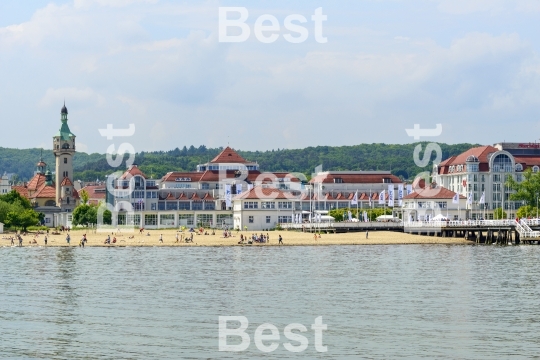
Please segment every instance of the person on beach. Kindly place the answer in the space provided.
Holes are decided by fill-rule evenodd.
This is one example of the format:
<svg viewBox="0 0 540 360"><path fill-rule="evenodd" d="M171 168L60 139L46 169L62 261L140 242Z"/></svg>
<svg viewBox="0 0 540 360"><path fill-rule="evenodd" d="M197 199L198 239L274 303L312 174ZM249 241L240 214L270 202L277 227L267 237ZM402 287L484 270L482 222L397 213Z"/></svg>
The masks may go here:
<svg viewBox="0 0 540 360"><path fill-rule="evenodd" d="M45 235L44 240L44 244L47 245L48 238L47 235Z"/></svg>
<svg viewBox="0 0 540 360"><path fill-rule="evenodd" d="M278 240L278 244L283 244L283 243L281 235L279 235L278 238L279 242Z"/></svg>
<svg viewBox="0 0 540 360"><path fill-rule="evenodd" d="M177 231L176 235L176 239L175 243L178 243L179 241L179 235Z"/></svg>
<svg viewBox="0 0 540 360"><path fill-rule="evenodd" d="M369 233L367 229L366 231L366 239L368 239L368 238Z"/></svg>
<svg viewBox="0 0 540 360"><path fill-rule="evenodd" d="M66 239L68 246L70 243L70 236L71 235L67 234Z"/></svg>
<svg viewBox="0 0 540 360"><path fill-rule="evenodd" d="M163 241L162 234L160 234L159 242L162 243L163 243Z"/></svg>
<svg viewBox="0 0 540 360"><path fill-rule="evenodd" d="M79 245L79 247L83 247L84 249L84 238L85 237L81 238Z"/></svg>
<svg viewBox="0 0 540 360"><path fill-rule="evenodd" d="M11 246L14 246L15 245L14 241L14 237L9 238L11 239Z"/></svg>

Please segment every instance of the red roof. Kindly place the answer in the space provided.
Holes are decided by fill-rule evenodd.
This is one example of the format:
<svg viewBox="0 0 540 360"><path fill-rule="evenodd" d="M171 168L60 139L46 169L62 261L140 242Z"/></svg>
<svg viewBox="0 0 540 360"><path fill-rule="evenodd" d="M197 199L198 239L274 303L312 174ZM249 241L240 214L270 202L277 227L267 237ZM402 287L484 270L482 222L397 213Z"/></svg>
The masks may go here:
<svg viewBox="0 0 540 360"><path fill-rule="evenodd" d="M397 176L390 174L346 174L329 173L327 174L321 174L314 177L309 181L310 184L317 183L331 183L360 184L373 183L371 184L383 183L383 179L390 179L391 183L403 183ZM338 183L336 179L340 179Z"/></svg>
<svg viewBox="0 0 540 360"><path fill-rule="evenodd" d="M36 198L50 198L55 199L56 197L56 189L54 185L43 185L40 189L36 191L36 193L31 197Z"/></svg>
<svg viewBox="0 0 540 360"><path fill-rule="evenodd" d="M224 150L213 159L212 159L211 163L248 163L244 158L240 156L237 152L228 146L224 149Z"/></svg>
<svg viewBox="0 0 540 360"><path fill-rule="evenodd" d="M244 192L239 195L235 196L234 200L235 199L298 199L295 197L292 194L283 192L284 191L274 188L270 188L257 186L248 191L249 192Z"/></svg>
<svg viewBox="0 0 540 360"><path fill-rule="evenodd" d="M17 191L22 197L29 198L28 192L28 188L25 186L12 186L11 189Z"/></svg>
<svg viewBox="0 0 540 360"><path fill-rule="evenodd" d="M136 175L139 175L146 179L147 179L147 176L139 169L137 165L131 165L124 173L120 178L121 179L125 179L129 177L132 177Z"/></svg>
<svg viewBox="0 0 540 360"><path fill-rule="evenodd" d="M456 193L450 190L443 187L433 187L435 188L427 187L429 188L420 189L410 194L405 196L404 199L452 199ZM465 199L465 196L459 195L460 199Z"/></svg>
<svg viewBox="0 0 540 360"><path fill-rule="evenodd" d="M64 178L61 183L60 186L73 186L73 184L69 178L68 177L64 177Z"/></svg>
<svg viewBox="0 0 540 360"><path fill-rule="evenodd" d="M183 192L179 195L178 200L182 200L184 201L189 200L185 194L184 192Z"/></svg>
<svg viewBox="0 0 540 360"><path fill-rule="evenodd" d="M41 187L45 182L45 175L40 173L37 174L30 180L26 186L27 187L29 191L35 191Z"/></svg>
<svg viewBox="0 0 540 360"><path fill-rule="evenodd" d="M206 193L203 198L204 201L211 201L215 200L212 195L211 195L208 193Z"/></svg>
<svg viewBox="0 0 540 360"><path fill-rule="evenodd" d="M198 193L193 193L192 197L191 195L191 200L194 201L199 201L202 199L196 194Z"/></svg>
<svg viewBox="0 0 540 360"><path fill-rule="evenodd" d="M500 150L492 146L486 145L488 146L483 146L472 148L456 156L453 156L441 162L438 170L439 174L449 174L448 167L452 165L466 165L466 159L471 155L476 157L479 161L479 171L489 171L488 162L489 164L488 155ZM463 172L466 170L464 168Z"/></svg>
<svg viewBox="0 0 540 360"><path fill-rule="evenodd" d="M101 200L105 199L106 195L106 185L87 185L80 190L84 190L88 193L89 199L90 200Z"/></svg>

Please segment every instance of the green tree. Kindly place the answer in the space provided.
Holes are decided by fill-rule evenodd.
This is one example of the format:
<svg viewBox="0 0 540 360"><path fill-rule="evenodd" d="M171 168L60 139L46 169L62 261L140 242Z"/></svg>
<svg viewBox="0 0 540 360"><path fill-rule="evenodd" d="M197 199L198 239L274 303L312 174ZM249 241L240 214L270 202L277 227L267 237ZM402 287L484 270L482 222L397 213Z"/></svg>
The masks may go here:
<svg viewBox="0 0 540 360"><path fill-rule="evenodd" d="M494 211L494 219L498 220L501 219L506 219L507 217L507 213L501 208L496 208Z"/></svg>
<svg viewBox="0 0 540 360"><path fill-rule="evenodd" d="M97 221L97 207L92 205L86 204L81 204L74 209L73 214L72 222L74 226L82 225L87 226L90 224L95 224Z"/></svg>
<svg viewBox="0 0 540 360"><path fill-rule="evenodd" d="M537 199L540 195L540 172L536 173L532 173L531 169L528 169L523 172L524 181L518 182L511 176L508 177L506 184L509 188L515 191L514 193L510 195L510 200L517 201L525 201L527 205L536 205Z"/></svg>
<svg viewBox="0 0 540 360"><path fill-rule="evenodd" d="M538 213L538 208L534 207L530 205L526 205L521 207L517 210L516 216L519 218L525 218L532 217L536 217Z"/></svg>
<svg viewBox="0 0 540 360"><path fill-rule="evenodd" d="M81 203L84 204L88 204L89 199L89 195L87 191L84 189L82 189L79 193L81 199Z"/></svg>
<svg viewBox="0 0 540 360"><path fill-rule="evenodd" d="M14 211L10 211L7 215L6 224L11 227L16 228L21 228L24 232L30 226L37 225L39 221L38 215L34 210L30 209L26 209L19 212Z"/></svg>
<svg viewBox="0 0 540 360"><path fill-rule="evenodd" d="M0 201L3 201L10 204L19 204L25 209L31 209L32 207L31 203L30 202L27 198L21 196L16 190L13 190L8 193L4 195L0 195Z"/></svg>

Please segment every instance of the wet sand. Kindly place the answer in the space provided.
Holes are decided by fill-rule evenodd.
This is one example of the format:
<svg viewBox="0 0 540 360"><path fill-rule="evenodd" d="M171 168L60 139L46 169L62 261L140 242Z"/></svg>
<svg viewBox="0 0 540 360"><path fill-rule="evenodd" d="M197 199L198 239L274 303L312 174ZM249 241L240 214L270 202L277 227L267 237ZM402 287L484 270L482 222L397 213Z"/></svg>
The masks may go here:
<svg viewBox="0 0 540 360"><path fill-rule="evenodd" d="M162 230L146 230L140 235L138 231L131 233L123 231L111 233L96 232L90 230L74 230L70 231L71 240L69 246L66 241L66 233L48 236L48 245L53 247L78 246L83 234L87 235L87 240L86 246L116 247L129 246L278 246L278 235L282 236L284 246L347 245L379 245L402 244L469 244L473 242L458 238L447 238L406 234L397 232L381 231L370 232L367 240L365 232L361 232L337 234L321 234L320 238L314 238L314 234L290 231L279 231L263 232L271 237L269 243L259 243L239 245L240 234L251 236L251 231L233 232L231 238L223 238L222 232L218 232L214 235L193 235L193 243L186 243L181 240L177 243L176 238L177 231L172 229ZM23 237L23 246L44 246L44 235L35 236L32 232ZM14 234L2 234L0 246L10 246L11 242L6 238ZM111 240L116 237L116 243L104 244L107 235L111 235ZM191 235L188 231L177 233L186 237ZM162 233L163 243L158 240ZM30 243L35 237L37 244ZM16 246L19 241L15 240Z"/></svg>

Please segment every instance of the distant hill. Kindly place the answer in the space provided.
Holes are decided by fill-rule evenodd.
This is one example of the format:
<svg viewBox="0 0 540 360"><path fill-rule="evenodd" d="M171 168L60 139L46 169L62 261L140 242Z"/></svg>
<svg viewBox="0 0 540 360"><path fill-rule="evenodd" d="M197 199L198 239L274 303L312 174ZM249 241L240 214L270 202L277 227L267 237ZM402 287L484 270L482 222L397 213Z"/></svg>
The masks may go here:
<svg viewBox="0 0 540 360"><path fill-rule="evenodd" d="M413 152L416 144L385 144L384 143L334 147L326 146L309 147L304 149L259 151L237 151L245 158L250 161L258 162L262 171L280 171L299 172L309 175L313 172L315 167L322 164L324 170L389 170L394 174L405 179L410 179L420 172L431 170L431 163L423 169L416 166L413 159ZM155 178L159 178L169 171L194 171L197 164L207 162L217 155L223 148L188 147L166 151L136 153L135 161L146 174ZM41 149L18 149L0 148L0 172L15 173L21 181L30 180L40 157ZM95 154L77 153L74 158L75 180L91 181L103 178L114 170L108 164L104 154ZM473 144L440 144L443 154L443 160L449 157L463 152L470 148L479 145ZM43 159L50 167L51 171L55 170L53 150L43 150ZM427 143L421 143L424 150ZM434 152L431 161L436 157ZM420 159L425 155L422 151Z"/></svg>

